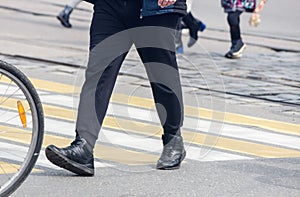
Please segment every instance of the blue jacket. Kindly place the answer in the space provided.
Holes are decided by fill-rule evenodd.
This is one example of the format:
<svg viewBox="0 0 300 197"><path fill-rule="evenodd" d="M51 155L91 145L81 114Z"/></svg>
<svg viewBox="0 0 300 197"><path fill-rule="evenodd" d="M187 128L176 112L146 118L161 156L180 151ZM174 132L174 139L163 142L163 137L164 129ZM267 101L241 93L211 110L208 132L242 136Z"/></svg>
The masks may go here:
<svg viewBox="0 0 300 197"><path fill-rule="evenodd" d="M155 0L143 0L143 7L141 12L141 16L143 17L156 15L170 13L177 13L183 15L187 14L186 13L187 6L186 4L186 0L177 0L176 3L170 6L163 8L159 7L157 2L159 1ZM97 0L84 0L90 3L94 4Z"/></svg>

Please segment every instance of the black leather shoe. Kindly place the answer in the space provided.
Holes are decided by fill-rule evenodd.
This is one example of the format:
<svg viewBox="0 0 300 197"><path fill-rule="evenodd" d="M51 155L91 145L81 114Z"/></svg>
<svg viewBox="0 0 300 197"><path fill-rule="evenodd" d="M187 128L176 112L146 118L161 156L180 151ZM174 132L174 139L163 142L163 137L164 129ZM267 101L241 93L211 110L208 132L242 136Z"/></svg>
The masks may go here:
<svg viewBox="0 0 300 197"><path fill-rule="evenodd" d="M78 175L83 176L93 176L94 174L94 158L91 149L84 138L81 138L78 134L76 138L71 144L71 145L65 148L59 148L53 145L49 145L45 150L46 156L50 162L60 167L70 171Z"/></svg>
<svg viewBox="0 0 300 197"><path fill-rule="evenodd" d="M164 134L162 137L164 148L163 146L163 151L160 158L159 159L156 167L157 169L166 170L178 169L179 168L181 163L185 157L186 156L186 152L184 148L183 140L181 136L174 135L168 134Z"/></svg>

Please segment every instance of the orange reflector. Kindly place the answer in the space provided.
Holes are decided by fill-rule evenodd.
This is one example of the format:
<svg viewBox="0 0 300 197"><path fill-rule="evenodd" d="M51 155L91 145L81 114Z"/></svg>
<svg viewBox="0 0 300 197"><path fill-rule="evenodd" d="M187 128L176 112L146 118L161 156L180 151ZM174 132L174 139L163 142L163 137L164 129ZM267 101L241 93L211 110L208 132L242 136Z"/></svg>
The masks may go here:
<svg viewBox="0 0 300 197"><path fill-rule="evenodd" d="M20 119L23 125L23 128L26 128L27 126L26 114L22 103L21 101L17 101L17 105Z"/></svg>

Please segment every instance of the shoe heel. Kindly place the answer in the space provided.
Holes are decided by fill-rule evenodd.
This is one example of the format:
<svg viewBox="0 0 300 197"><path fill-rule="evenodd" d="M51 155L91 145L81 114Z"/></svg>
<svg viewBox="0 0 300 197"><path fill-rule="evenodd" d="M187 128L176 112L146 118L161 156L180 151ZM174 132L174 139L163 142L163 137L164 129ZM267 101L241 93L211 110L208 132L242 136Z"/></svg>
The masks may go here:
<svg viewBox="0 0 300 197"><path fill-rule="evenodd" d="M206 25L204 23L200 22L198 23L200 23L199 26L199 31L203 32L206 28Z"/></svg>

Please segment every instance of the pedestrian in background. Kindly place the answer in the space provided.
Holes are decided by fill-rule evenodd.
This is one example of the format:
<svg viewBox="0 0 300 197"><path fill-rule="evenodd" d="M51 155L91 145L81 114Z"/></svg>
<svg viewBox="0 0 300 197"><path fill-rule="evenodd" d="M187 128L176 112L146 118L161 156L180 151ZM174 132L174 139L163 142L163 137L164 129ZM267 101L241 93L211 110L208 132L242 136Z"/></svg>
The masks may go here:
<svg viewBox="0 0 300 197"><path fill-rule="evenodd" d="M45 149L47 158L54 164L82 176L94 176L94 159L93 152L107 109L116 79L120 68L128 52L133 44L135 44L137 51L143 62L149 79L157 109L164 133L162 136L163 146L163 150L156 166L157 169L178 169L186 154L180 129L183 123L183 106L181 85L176 58L175 47L175 30L181 17L186 13L186 0L86 0L94 4L94 10L92 22L90 30L90 56L85 75L85 81L81 91L77 118L76 122L75 139L70 146L63 148L59 148L51 144Z"/></svg>
<svg viewBox="0 0 300 197"><path fill-rule="evenodd" d="M191 47L197 42L198 38L198 31L204 32L203 31L205 30L206 26L202 21L194 17L191 10L192 8L192 4L193 0L187 0L187 10L188 14L182 17L181 23L179 23L178 28L178 32L177 32L175 41L176 43L176 49L177 53L182 53L184 52L183 48L182 37L182 29L188 28L190 37L187 46L190 47Z"/></svg>
<svg viewBox="0 0 300 197"><path fill-rule="evenodd" d="M225 54L225 57L229 58L234 59L242 57L242 53L246 46L243 41L241 36L240 23L240 16L244 11L248 12L252 12L255 10L256 4L256 0L221 0L221 4L227 14L227 21L229 25L230 29L231 46L229 51Z"/></svg>
<svg viewBox="0 0 300 197"><path fill-rule="evenodd" d="M57 18L61 23L64 27L69 28L73 27L72 26L69 20L70 18L70 16L72 12L78 5L82 0L72 0L66 5L65 5L64 9L61 11L57 17Z"/></svg>

